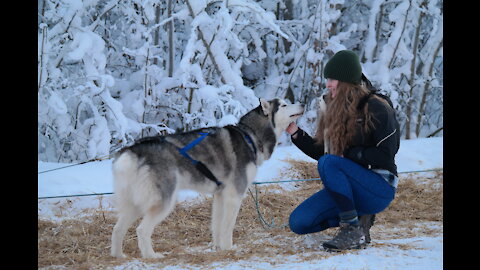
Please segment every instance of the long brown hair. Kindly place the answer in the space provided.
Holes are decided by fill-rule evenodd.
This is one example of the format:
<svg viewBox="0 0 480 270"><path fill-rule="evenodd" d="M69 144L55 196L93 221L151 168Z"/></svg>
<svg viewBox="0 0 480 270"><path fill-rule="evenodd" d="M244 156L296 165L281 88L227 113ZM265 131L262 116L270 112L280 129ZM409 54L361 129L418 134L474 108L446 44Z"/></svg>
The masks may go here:
<svg viewBox="0 0 480 270"><path fill-rule="evenodd" d="M337 94L334 99L329 92L326 99L327 105L326 112L318 116L320 118L318 122L315 137L316 142L320 144L324 144L324 132L326 128L325 135L328 139L330 154L338 155L342 155L344 150L351 144L356 133L357 119L363 119L362 132L367 134L373 126L371 116L368 112L368 102L360 112L357 108L359 101L370 92L363 84L358 85L339 81L337 87Z"/></svg>

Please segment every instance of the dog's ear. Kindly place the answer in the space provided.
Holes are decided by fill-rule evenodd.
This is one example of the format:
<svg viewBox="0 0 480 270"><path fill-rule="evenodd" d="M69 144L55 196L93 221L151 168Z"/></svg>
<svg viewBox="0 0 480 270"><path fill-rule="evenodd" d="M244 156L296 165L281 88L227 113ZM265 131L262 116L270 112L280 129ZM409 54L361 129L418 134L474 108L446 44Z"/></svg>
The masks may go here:
<svg viewBox="0 0 480 270"><path fill-rule="evenodd" d="M323 114L326 112L327 106L327 97L328 99L327 95L325 95L321 96L318 100L318 103L319 111L322 115Z"/></svg>
<svg viewBox="0 0 480 270"><path fill-rule="evenodd" d="M269 115L270 109L270 103L266 100L262 98L260 98L259 101L260 101L260 105L262 109L264 115L267 116Z"/></svg>

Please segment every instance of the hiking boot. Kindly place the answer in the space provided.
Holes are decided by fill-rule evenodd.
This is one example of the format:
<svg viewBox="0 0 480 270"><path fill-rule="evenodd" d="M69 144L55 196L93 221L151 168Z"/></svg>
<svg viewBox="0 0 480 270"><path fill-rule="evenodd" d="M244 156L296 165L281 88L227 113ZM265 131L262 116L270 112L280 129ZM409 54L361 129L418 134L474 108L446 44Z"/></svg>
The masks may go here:
<svg viewBox="0 0 480 270"><path fill-rule="evenodd" d="M367 244L371 242L370 232L370 228L373 226L375 219L375 214L371 215L365 215L359 216L359 222L361 227L362 227L365 237L365 241Z"/></svg>
<svg viewBox="0 0 480 270"><path fill-rule="evenodd" d="M322 244L325 249L330 250L340 250L355 249L362 248L365 244L365 237L363 229L360 225L351 225L347 223L340 223L340 229L332 240L326 242Z"/></svg>

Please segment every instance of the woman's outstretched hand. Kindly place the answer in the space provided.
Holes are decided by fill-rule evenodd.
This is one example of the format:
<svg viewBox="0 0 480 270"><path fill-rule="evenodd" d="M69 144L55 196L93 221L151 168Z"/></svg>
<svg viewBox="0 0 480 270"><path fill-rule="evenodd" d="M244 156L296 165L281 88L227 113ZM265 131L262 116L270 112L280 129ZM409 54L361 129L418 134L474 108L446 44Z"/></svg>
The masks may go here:
<svg viewBox="0 0 480 270"><path fill-rule="evenodd" d="M290 123L286 130L286 132L290 134L291 135L293 134L299 129L295 122L291 122L293 123Z"/></svg>

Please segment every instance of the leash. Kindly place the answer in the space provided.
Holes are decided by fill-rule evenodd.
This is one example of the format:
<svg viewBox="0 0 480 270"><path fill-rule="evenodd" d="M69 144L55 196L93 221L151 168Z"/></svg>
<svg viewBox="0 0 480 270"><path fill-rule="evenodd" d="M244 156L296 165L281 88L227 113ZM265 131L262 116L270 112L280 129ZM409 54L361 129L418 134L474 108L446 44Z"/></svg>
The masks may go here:
<svg viewBox="0 0 480 270"><path fill-rule="evenodd" d="M258 193L257 184L255 184L255 197L249 187L248 190L254 201L255 207L261 224L265 230L272 229L282 229L288 227L288 225L289 224L285 223L281 225L275 225L275 222L273 217L271 218L271 222L269 223L266 222L265 219L261 213L259 203L258 197Z"/></svg>
<svg viewBox="0 0 480 270"><path fill-rule="evenodd" d="M73 164L61 167L47 170L39 172L37 173L40 174L41 174L53 171L67 168L84 164L96 161L101 161L107 159L109 159L115 153L113 153L111 154L97 158L95 158L85 161L78 163Z"/></svg>

